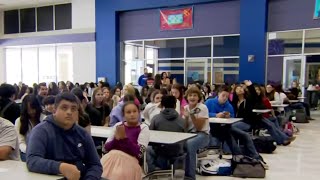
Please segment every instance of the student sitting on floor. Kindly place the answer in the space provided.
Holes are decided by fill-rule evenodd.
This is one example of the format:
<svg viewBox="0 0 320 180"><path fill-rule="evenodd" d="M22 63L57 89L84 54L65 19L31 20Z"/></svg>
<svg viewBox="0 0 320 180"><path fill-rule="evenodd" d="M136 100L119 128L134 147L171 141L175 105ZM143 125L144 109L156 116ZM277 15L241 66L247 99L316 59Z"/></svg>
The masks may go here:
<svg viewBox="0 0 320 180"><path fill-rule="evenodd" d="M50 95L48 96L45 98L44 98L43 102L45 109L43 113L45 115L49 115L53 114L54 110L54 106L55 96Z"/></svg>
<svg viewBox="0 0 320 180"><path fill-rule="evenodd" d="M35 127L31 132L30 139L27 150L27 168L32 172L47 174L61 174L68 179L100 179L102 172L102 167L91 136L82 128L75 123L79 120L78 102L76 96L70 93L66 92L57 96L55 100L55 113L47 117L44 122Z"/></svg>
<svg viewBox="0 0 320 180"><path fill-rule="evenodd" d="M186 148L187 152L185 166L185 179L195 179L196 163L196 158L198 149L205 148L209 143L209 134L210 130L209 121L209 114L208 109L205 105L201 103L202 94L200 90L196 87L191 87L187 90L186 94L188 105L185 106L184 112L184 116L187 130L191 133L197 133L197 136L193 138L186 141Z"/></svg>
<svg viewBox="0 0 320 180"><path fill-rule="evenodd" d="M101 162L103 166L103 173L102 177L111 179L112 180L141 180L142 170L138 162L142 159L147 146L148 146L150 134L148 126L139 122L139 106L132 102L128 102L123 105L122 111L124 118L123 122L119 122L114 126L112 135L108 138L105 146L105 150L109 152L101 158Z"/></svg>
<svg viewBox="0 0 320 180"><path fill-rule="evenodd" d="M19 160L19 152L18 137L14 126L10 121L0 117L0 161L3 160Z"/></svg>
<svg viewBox="0 0 320 180"><path fill-rule="evenodd" d="M185 124L184 120L180 117L178 113L175 109L177 99L173 96L163 96L161 101L161 105L164 109L158 115L154 116L151 122L149 129L152 130L164 131L177 132L185 132ZM158 168L163 170L170 169L169 161L172 159L182 155L183 153L183 144L179 143L181 144L165 145L161 144L157 144L152 146L153 147L149 146L147 152L148 152L147 156L148 168L149 172L151 172Z"/></svg>
<svg viewBox="0 0 320 180"><path fill-rule="evenodd" d="M16 120L15 124L18 134L20 153L21 151L21 160L25 162L26 161L26 157L25 152L26 154L27 145L29 141L29 137L32 129L38 124L45 119L46 115L42 114L42 109L40 104L36 96L34 95L27 95L22 102L21 109L21 116Z"/></svg>

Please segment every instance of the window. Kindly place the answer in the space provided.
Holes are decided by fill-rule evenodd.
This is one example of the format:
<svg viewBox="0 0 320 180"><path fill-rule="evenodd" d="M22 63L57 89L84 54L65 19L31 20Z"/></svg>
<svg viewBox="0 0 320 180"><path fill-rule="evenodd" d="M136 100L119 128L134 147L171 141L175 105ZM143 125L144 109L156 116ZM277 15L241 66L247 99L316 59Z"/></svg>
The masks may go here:
<svg viewBox="0 0 320 180"><path fill-rule="evenodd" d="M23 82L27 85L32 86L34 82L35 83L39 82L38 75L38 63L37 54L38 49L36 48L23 48L22 51L22 82Z"/></svg>
<svg viewBox="0 0 320 180"><path fill-rule="evenodd" d="M37 8L37 31L46 31L53 30L53 6L47 6L45 7L41 7Z"/></svg>
<svg viewBox="0 0 320 180"><path fill-rule="evenodd" d="M20 31L21 33L26 32L34 32L36 31L35 24L35 8L31 8L27 9L21 9L20 12Z"/></svg>
<svg viewBox="0 0 320 180"><path fill-rule="evenodd" d="M187 41L187 57L211 57L211 37L207 38L188 38Z"/></svg>
<svg viewBox="0 0 320 180"><path fill-rule="evenodd" d="M4 14L4 33L6 34L19 33L19 14L18 10L13 10L9 11L5 11Z"/></svg>
<svg viewBox="0 0 320 180"><path fill-rule="evenodd" d="M269 33L268 40L268 54L271 55L275 55L294 54L301 54L302 52L302 45L303 31L293 31L289 32L283 32Z"/></svg>
<svg viewBox="0 0 320 180"><path fill-rule="evenodd" d="M44 47L39 47L39 82L48 82L46 83L52 82L56 82L56 63L55 50L55 46L48 46Z"/></svg>
<svg viewBox="0 0 320 180"><path fill-rule="evenodd" d="M186 76L187 74L187 84L195 82L199 82L202 84L206 82L211 82L211 58L209 59L203 58L205 59L200 58L198 59L191 59L189 60L187 59L186 67L187 71Z"/></svg>
<svg viewBox="0 0 320 180"><path fill-rule="evenodd" d="M238 82L239 74L239 58L216 58L218 59L213 59L212 72L213 80L212 82L217 84L221 83L224 83L233 84Z"/></svg>
<svg viewBox="0 0 320 180"><path fill-rule="evenodd" d="M67 4L65 4L57 5L55 7L55 30L70 29L72 28L72 14L71 3Z"/></svg>
<svg viewBox="0 0 320 180"><path fill-rule="evenodd" d="M180 60L159 60L158 63L158 74L161 74L162 72L166 72L171 75L169 76L173 79L174 77L178 83L183 84L184 84L184 60L182 59Z"/></svg>
<svg viewBox="0 0 320 180"><path fill-rule="evenodd" d="M150 47L157 48L158 50L158 58L183 58L184 56L184 39L170 39L168 40L163 40L149 41L145 41L145 45L146 47Z"/></svg>
<svg viewBox="0 0 320 180"><path fill-rule="evenodd" d="M58 46L57 49L57 81L73 81L73 59L72 46Z"/></svg>
<svg viewBox="0 0 320 180"><path fill-rule="evenodd" d="M213 56L215 57L234 56L239 56L240 54L239 48L240 36L226 36L222 37L214 37L213 42Z"/></svg>
<svg viewBox="0 0 320 180"><path fill-rule="evenodd" d="M11 49L6 49L6 79L7 83L12 84L20 82L22 80L21 77L21 49L19 48L9 48Z"/></svg>
<svg viewBox="0 0 320 180"><path fill-rule="evenodd" d="M313 30L306 30L305 33L305 42L304 53L311 53L309 54L316 53L320 53L320 45L319 47L320 39L320 29L315 29Z"/></svg>

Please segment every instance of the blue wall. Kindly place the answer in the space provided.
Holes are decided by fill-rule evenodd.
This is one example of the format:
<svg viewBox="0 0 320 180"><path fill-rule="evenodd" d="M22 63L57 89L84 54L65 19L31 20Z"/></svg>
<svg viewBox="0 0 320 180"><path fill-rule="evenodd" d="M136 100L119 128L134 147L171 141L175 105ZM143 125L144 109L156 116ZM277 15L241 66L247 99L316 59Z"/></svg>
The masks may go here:
<svg viewBox="0 0 320 180"><path fill-rule="evenodd" d="M241 0L240 3L241 10L240 23L240 49L239 80L241 81L249 79L257 83L265 83L265 67L266 45L267 13L267 9L268 5L267 0ZM255 62L248 62L248 55L255 55Z"/></svg>
<svg viewBox="0 0 320 180"><path fill-rule="evenodd" d="M119 19L118 12L136 10L157 8L172 7L213 2L217 2L220 0L181 0L177 1L159 0L96 0L96 69L97 77L107 77L111 85L115 84L120 78L120 64ZM248 78L260 83L264 82L265 56L265 41L267 0L241 0L240 33L240 54L241 58L240 63L240 73L239 78L242 80ZM248 64L246 56L250 54L255 55L257 60L253 63ZM220 16L214 21L222 21L226 23ZM250 69L255 69L259 71L256 74L251 72Z"/></svg>

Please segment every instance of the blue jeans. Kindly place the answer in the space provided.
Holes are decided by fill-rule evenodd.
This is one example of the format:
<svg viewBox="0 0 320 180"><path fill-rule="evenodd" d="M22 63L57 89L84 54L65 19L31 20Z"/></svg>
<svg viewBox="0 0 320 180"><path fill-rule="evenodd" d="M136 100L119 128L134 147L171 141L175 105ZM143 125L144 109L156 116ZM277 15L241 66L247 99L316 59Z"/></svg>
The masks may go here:
<svg viewBox="0 0 320 180"><path fill-rule="evenodd" d="M148 173L155 171L156 167L162 169L160 170L165 170L170 169L169 160L171 160L157 155L151 146L148 146L147 149L147 159L148 169Z"/></svg>
<svg viewBox="0 0 320 180"><path fill-rule="evenodd" d="M271 117L267 119L269 120L274 124L277 129L281 130L281 127L280 127L278 118L274 117Z"/></svg>
<svg viewBox="0 0 320 180"><path fill-rule="evenodd" d="M231 132L233 136L235 139L239 139L243 144L244 142L244 150L243 154L255 159L259 159L260 157L259 153L257 152L252 139L248 132L250 130L251 126L248 124L244 122L236 122L238 123L234 123L231 127Z"/></svg>
<svg viewBox="0 0 320 180"><path fill-rule="evenodd" d="M261 122L261 125L262 127L267 129L270 134L274 139L278 145L280 145L284 143L284 141L288 140L289 137L287 135L274 125L275 124L268 119L263 118Z"/></svg>
<svg viewBox="0 0 320 180"><path fill-rule="evenodd" d="M20 151L20 157L22 162L26 162L26 153L24 153Z"/></svg>
<svg viewBox="0 0 320 180"><path fill-rule="evenodd" d="M186 144L185 144L187 152L185 166L185 176L191 179L196 179L195 174L196 176L196 170L197 150L207 147L209 143L210 139L208 134L202 132L198 132L196 137L190 139L186 141Z"/></svg>

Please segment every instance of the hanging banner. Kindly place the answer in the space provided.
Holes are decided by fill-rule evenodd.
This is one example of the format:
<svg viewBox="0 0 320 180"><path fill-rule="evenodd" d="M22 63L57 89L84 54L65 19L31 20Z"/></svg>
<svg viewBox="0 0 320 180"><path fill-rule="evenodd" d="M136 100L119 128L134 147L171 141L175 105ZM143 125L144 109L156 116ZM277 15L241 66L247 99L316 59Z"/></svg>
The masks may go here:
<svg viewBox="0 0 320 180"><path fill-rule="evenodd" d="M320 0L315 0L315 6L314 15L314 19L319 19L320 17Z"/></svg>
<svg viewBox="0 0 320 180"><path fill-rule="evenodd" d="M193 7L188 7L186 8L172 9L168 9L160 10L160 28L162 31L169 30L175 30L192 29L193 27Z"/></svg>

